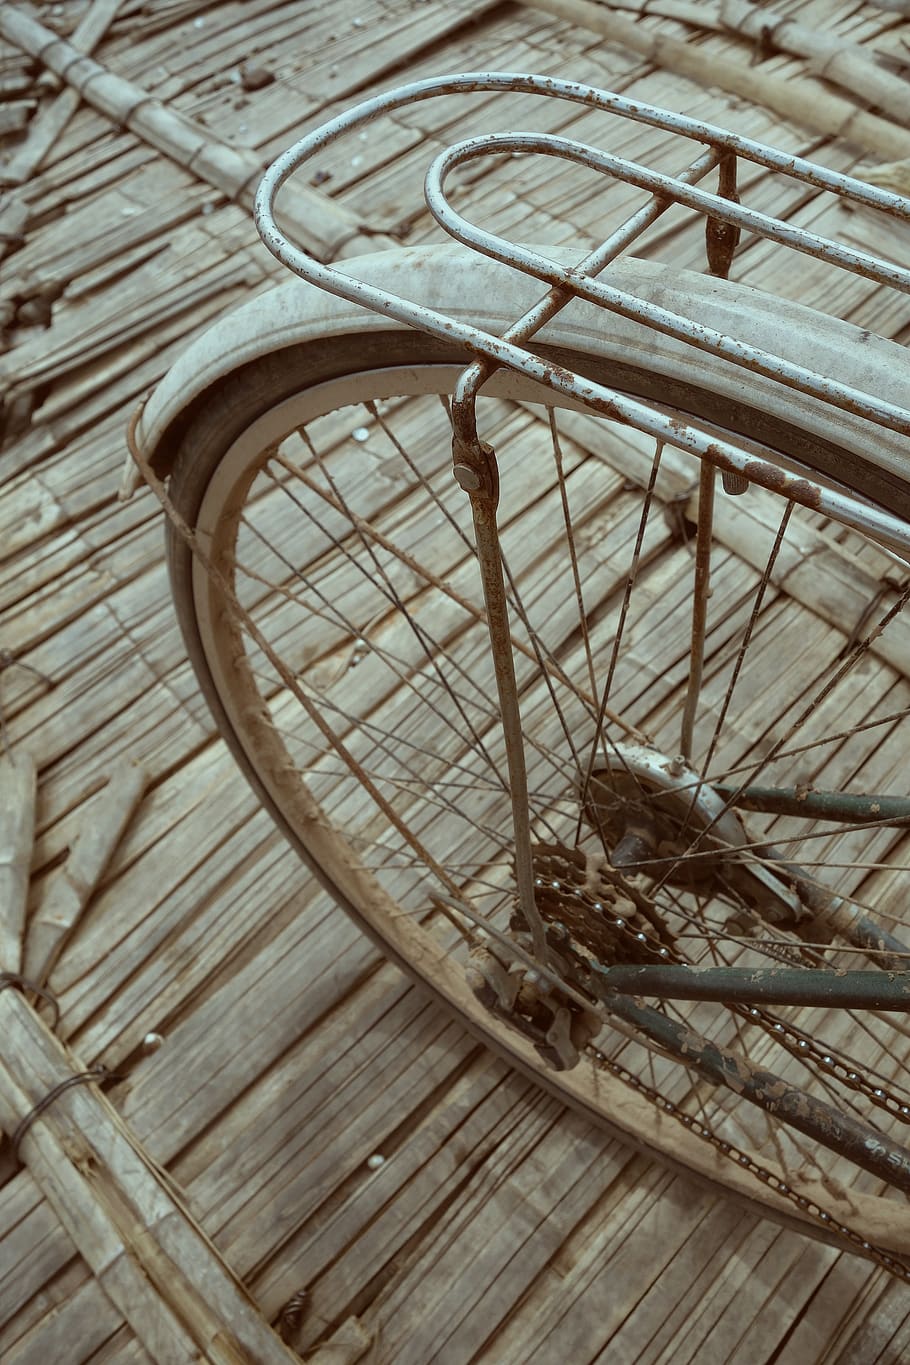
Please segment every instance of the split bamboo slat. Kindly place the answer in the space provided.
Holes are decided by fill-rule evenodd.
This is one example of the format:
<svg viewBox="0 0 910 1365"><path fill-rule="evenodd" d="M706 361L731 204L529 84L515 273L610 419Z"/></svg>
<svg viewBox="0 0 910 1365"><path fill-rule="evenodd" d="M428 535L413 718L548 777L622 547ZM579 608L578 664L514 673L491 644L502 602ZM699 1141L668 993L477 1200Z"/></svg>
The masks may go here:
<svg viewBox="0 0 910 1365"><path fill-rule="evenodd" d="M778 1229L654 1166L534 1090L422 998L331 905L289 854L213 734L172 621L157 513L146 498L115 502L128 410L193 335L221 312L279 276L249 227L248 203L263 162L330 112L401 80L477 67L554 71L724 123L732 92L738 129L800 152L826 141L827 164L852 168L857 152L896 176L910 149L895 76L874 59L883 34L898 53L895 13L826 0L824 11L778 0L763 38L750 6L659 0L616 6L561 0L506 6L487 0L366 0L353 8L314 1L93 0L66 39L39 23L25 4L0 5L0 85L9 70L11 100L35 99L27 52L64 87L35 114L4 168L14 191L0 213L0 318L17 329L0 367L10 421L0 522L0 644L14 662L0 669L0 700L9 749L0 771L0 965L48 983L63 1010L56 1037L18 989L0 990L0 1120L9 1133L55 1085L102 1063L124 1079L63 1090L23 1135L20 1166L0 1147L0 1357L14 1365L50 1360L309 1360L323 1364L555 1365L564 1361L846 1365L907 1355L910 1294L875 1267ZM420 171L443 140L491 127L491 101L409 109L360 147L320 161L321 184L288 187L293 235L326 259L432 235L419 201ZM459 190L475 219L521 241L531 217L546 240L599 239L624 212L618 195L605 208L560 166L525 161L486 167ZM768 591L769 611L789 602L779 652L797 683L811 680L813 648L860 614L888 566L850 557L817 522L805 532L813 565L824 564L832 587L820 609L798 556L783 557ZM722 501L716 645L732 640L757 579L772 514L761 497ZM659 733L682 678L675 638L655 657L666 605L683 591L679 556L657 574L640 644L617 672L616 698L644 693ZM592 584L610 581L634 524L632 493L643 456L632 445L610 469L609 536L595 539L582 562ZM907 640L881 641L851 712L904 705ZM542 496L533 538L509 549L547 598L552 496ZM814 202L758 175L755 202L822 232L831 222ZM589 114L516 101L514 119L594 141L603 133ZM591 423L571 414L563 424L572 496L589 494ZM658 226L640 245L702 269L702 238L684 223ZM900 335L907 323L860 280L846 302L873 327ZM675 170L679 150L638 128L618 152ZM327 696L361 684L341 638L326 643ZM744 244L741 275L762 288L781 285L761 242ZM396 533L433 544L428 510L396 505ZM858 758L877 774L901 760L870 742ZM823 303L825 279L808 269L797 287ZM688 486L667 455L660 494ZM247 64L273 78L256 91L242 84ZM513 424L533 446L537 419L521 413ZM881 873L884 902L900 887ZM856 214L856 239L875 230Z"/></svg>
<svg viewBox="0 0 910 1365"><path fill-rule="evenodd" d="M50 891L29 923L29 931L23 974L34 984L43 985L76 927L106 867L111 851L118 844L142 797L146 783L146 776L142 769L130 763L114 770L102 799L91 812L91 820L75 844L65 867L52 883Z"/></svg>
<svg viewBox="0 0 910 1365"><path fill-rule="evenodd" d="M19 753L15 759L8 757L0 767L0 970L19 973L22 965L22 949L35 821L36 773L34 760L26 753Z"/></svg>

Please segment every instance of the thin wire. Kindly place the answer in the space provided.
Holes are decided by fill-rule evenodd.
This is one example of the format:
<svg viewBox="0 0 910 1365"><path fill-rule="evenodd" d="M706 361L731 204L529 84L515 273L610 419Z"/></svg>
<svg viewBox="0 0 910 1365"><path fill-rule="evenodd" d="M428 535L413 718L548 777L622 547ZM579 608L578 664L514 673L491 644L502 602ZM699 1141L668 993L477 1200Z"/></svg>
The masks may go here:
<svg viewBox="0 0 910 1365"><path fill-rule="evenodd" d="M741 671L747 650L764 601L764 597L790 520L794 505L792 501L788 501L778 528L773 545L759 583L750 615L717 719L702 770L703 774L707 778L716 748Z"/></svg>
<svg viewBox="0 0 910 1365"><path fill-rule="evenodd" d="M352 523L431 585L450 598L478 621L486 625L485 610L461 595L446 582L433 573L423 564L408 554L382 534L374 525L351 513ZM596 706L594 695L588 695L570 678L552 653L545 651L546 661L541 665L540 653L511 635L511 646L534 660L563 684L593 716ZM330 493L310 480L302 470L286 457L279 454L276 459L279 463L331 506L340 509ZM452 521L466 545L472 558L475 553L474 548L457 526L450 514L446 511L447 519ZM618 717L610 716L629 735L635 731ZM510 596L509 606L518 609ZM433 495L439 506L445 510L443 505Z"/></svg>
<svg viewBox="0 0 910 1365"><path fill-rule="evenodd" d="M477 749L486 759L504 790L508 790L508 784L477 733L439 664L438 657L440 653L460 671L459 666L425 628L419 624L408 610L385 568L360 527L352 521L349 507L332 475L311 439L307 430L303 428L300 433L351 524L357 537L386 587L387 595L423 650L426 659L468 730ZM369 575L353 556L349 557L369 580Z"/></svg>

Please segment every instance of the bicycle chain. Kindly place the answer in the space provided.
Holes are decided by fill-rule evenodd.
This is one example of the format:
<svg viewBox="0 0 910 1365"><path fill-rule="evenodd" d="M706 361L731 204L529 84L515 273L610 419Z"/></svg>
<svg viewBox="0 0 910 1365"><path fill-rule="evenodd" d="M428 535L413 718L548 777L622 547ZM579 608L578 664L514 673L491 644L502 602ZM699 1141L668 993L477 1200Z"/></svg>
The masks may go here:
<svg viewBox="0 0 910 1365"><path fill-rule="evenodd" d="M627 917L609 913L607 895L596 900L587 887L580 885L578 875L585 856L578 849L565 862L565 879L553 878L555 848L551 844L537 849L544 861L536 866L547 875L534 879L540 891L541 910L561 950L563 963L570 966L574 958L582 968L591 966L568 942L572 931L552 913L558 905L577 931L583 911L596 911L602 926L593 932L608 944L608 956L615 960L617 944L626 941L633 960L663 960L688 965L668 934L659 939L651 923L645 926L640 912L630 925ZM815 1221L829 1234L833 1233L861 1255L903 1281L910 1283L910 1264L868 1240L736 1146L671 1101L617 1061L600 1051L591 1040L581 1047L599 1069L605 1069L725 1157L795 1206L801 1215ZM826 1049L794 1025L785 1024L769 1012L753 1006L730 1005L726 1007L769 1033L784 1049L805 1060L811 1055L821 1068L849 1088L867 1093L870 1099L905 1121L910 1121L910 1107L865 1079L831 1049ZM637 904L643 896L610 867L597 869L604 881L633 894ZM593 937L589 914L581 922L583 939ZM591 993L588 983L581 982L585 994ZM560 904L559 894L571 897Z"/></svg>
<svg viewBox="0 0 910 1365"><path fill-rule="evenodd" d="M747 1170L760 1181L790 1201L804 1214L819 1222L828 1232L833 1231L851 1243L865 1258L873 1260L890 1273L910 1283L910 1265L867 1240L809 1199L802 1195L743 1151L713 1132L697 1119L679 1109L675 1104L654 1090L637 1076L590 1045L586 1050L600 1069L608 1069L614 1076L642 1094L655 1106L742 1168Z"/></svg>
<svg viewBox="0 0 910 1365"><path fill-rule="evenodd" d="M811 1057L819 1071L831 1076L845 1087L865 1096L873 1106L880 1108L904 1123L910 1124L910 1103L903 1101L880 1086L875 1086L843 1059L836 1056L836 1049L827 1047L792 1024L783 1022L775 1016L756 1007L730 1005L730 1009L748 1018L750 1022L757 1023L790 1053L804 1061Z"/></svg>
<svg viewBox="0 0 910 1365"><path fill-rule="evenodd" d="M883 1110L903 1123L910 1124L910 1104L879 1085L875 1085L838 1054L836 1049L810 1036L796 1026L759 1007L729 1002L726 1007L733 1013L760 1028L788 1053L806 1063L811 1060L821 1073L828 1075L846 1088L863 1095L872 1106ZM607 919L611 937L628 945L629 955L621 960L640 961L646 958L681 965L691 965L675 946L671 936L659 938L653 926L653 913L646 917L639 914L633 927L624 916ZM606 907L572 883L571 875L563 888L548 880L547 890L571 890L576 898L602 914ZM617 874L618 883L628 895L634 890L639 910L645 897ZM549 923L553 923L544 898L540 908ZM600 875L612 874L614 869L602 869Z"/></svg>

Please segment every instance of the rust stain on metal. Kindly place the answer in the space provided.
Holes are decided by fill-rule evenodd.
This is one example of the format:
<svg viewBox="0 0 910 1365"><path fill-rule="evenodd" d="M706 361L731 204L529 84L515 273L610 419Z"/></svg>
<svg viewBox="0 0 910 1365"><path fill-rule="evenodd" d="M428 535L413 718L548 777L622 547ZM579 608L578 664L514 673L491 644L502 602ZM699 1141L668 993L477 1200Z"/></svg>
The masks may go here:
<svg viewBox="0 0 910 1365"><path fill-rule="evenodd" d="M817 510L821 502L821 490L817 485L807 480L793 475L765 461L752 459L745 462L741 471L745 477L775 491L785 494L805 506Z"/></svg>

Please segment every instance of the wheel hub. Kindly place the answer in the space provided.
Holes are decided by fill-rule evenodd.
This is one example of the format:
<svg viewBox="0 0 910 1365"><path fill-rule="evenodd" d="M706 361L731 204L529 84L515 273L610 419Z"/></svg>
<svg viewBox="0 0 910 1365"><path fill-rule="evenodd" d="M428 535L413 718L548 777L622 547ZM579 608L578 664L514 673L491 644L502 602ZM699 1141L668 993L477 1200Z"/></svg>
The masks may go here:
<svg viewBox="0 0 910 1365"><path fill-rule="evenodd" d="M591 772L583 805L586 820L597 831L610 855L611 863L630 874L643 873L676 886L705 892L717 888L722 871L729 870L731 855L749 841L741 821L716 792L683 758L667 756L645 745L621 745L610 751L605 762Z"/></svg>
<svg viewBox="0 0 910 1365"><path fill-rule="evenodd" d="M751 839L737 811L684 758L667 756L649 745L614 745L603 764L592 771L583 805L584 817L598 835L610 857L611 864L629 876L642 875L703 896L723 893L750 911L758 909L765 922L795 924L807 918L807 909L781 862L775 866L774 852Z"/></svg>

